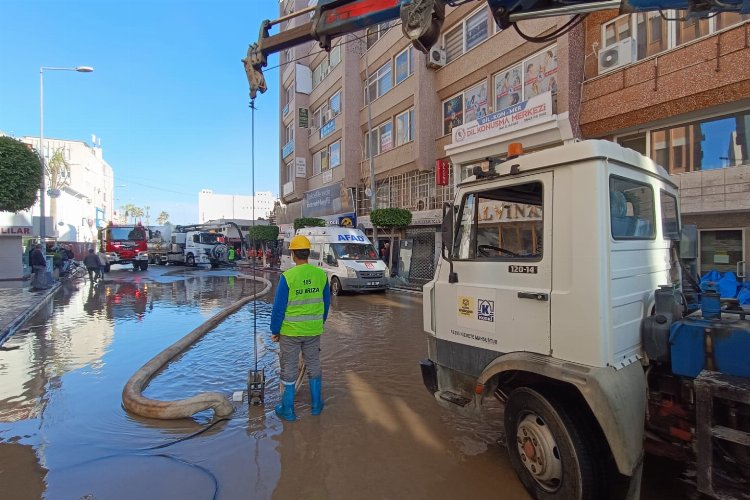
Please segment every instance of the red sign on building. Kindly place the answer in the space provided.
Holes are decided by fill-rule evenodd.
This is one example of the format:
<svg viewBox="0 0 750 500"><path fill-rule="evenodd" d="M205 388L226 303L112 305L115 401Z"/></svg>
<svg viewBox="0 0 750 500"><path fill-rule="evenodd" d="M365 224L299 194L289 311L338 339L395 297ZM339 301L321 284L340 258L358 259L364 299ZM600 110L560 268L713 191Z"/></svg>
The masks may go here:
<svg viewBox="0 0 750 500"><path fill-rule="evenodd" d="M436 160L436 185L443 186L449 185L450 177L450 171L449 164L447 160Z"/></svg>

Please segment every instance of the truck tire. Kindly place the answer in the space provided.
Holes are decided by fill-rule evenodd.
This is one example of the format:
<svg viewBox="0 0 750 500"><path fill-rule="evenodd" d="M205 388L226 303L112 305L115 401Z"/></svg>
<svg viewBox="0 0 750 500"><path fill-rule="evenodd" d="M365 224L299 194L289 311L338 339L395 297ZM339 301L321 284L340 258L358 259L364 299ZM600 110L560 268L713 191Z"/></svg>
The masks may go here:
<svg viewBox="0 0 750 500"><path fill-rule="evenodd" d="M194 254L188 254L186 257L186 263L187 265L192 267L195 266L195 257L192 255Z"/></svg>
<svg viewBox="0 0 750 500"><path fill-rule="evenodd" d="M343 290L340 281L337 277L333 277L330 284L330 291L332 295L337 296L341 295L343 294Z"/></svg>
<svg viewBox="0 0 750 500"><path fill-rule="evenodd" d="M141 263L141 269L142 271L146 271L147 270L149 266L149 262L144 261L144 262Z"/></svg>
<svg viewBox="0 0 750 500"><path fill-rule="evenodd" d="M597 456L596 450L602 448L595 445L589 419L573 410L571 405L556 398L547 397L530 388L522 387L513 391L509 396L504 415L506 441L511 463L520 480L533 498L543 500L591 500L602 498L606 480L606 470L607 456Z"/></svg>

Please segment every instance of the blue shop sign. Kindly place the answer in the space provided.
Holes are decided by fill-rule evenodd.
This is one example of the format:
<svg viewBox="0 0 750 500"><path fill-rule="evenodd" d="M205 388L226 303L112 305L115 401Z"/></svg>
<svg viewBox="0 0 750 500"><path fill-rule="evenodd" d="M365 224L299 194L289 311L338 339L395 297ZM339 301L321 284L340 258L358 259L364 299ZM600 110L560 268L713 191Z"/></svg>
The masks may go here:
<svg viewBox="0 0 750 500"><path fill-rule="evenodd" d="M333 119L323 125L320 129L320 139L324 138L329 135L335 131L335 119Z"/></svg>

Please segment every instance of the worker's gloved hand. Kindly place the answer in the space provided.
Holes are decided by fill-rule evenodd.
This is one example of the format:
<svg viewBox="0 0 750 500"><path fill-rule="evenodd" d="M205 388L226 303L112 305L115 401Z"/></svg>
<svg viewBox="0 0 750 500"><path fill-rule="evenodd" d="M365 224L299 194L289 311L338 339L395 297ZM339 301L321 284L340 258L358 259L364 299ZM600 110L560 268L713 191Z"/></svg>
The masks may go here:
<svg viewBox="0 0 750 500"><path fill-rule="evenodd" d="M278 343L280 339L280 335L278 334L272 334L271 339L274 342Z"/></svg>

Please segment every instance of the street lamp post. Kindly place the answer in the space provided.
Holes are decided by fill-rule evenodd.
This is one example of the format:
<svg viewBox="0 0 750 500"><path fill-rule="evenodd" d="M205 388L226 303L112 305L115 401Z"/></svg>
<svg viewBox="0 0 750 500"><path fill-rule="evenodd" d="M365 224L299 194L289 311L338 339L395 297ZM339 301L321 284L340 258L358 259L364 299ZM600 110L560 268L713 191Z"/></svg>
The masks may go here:
<svg viewBox="0 0 750 500"><path fill-rule="evenodd" d="M46 188L45 184L46 166L44 151L43 113L43 74L44 70L53 71L73 71L87 73L94 71L94 68L89 66L79 66L70 68L52 67L46 67L40 66L40 125L39 154L42 167L40 190L40 241L44 246L46 237L46 225L45 216L46 218L45 203Z"/></svg>

